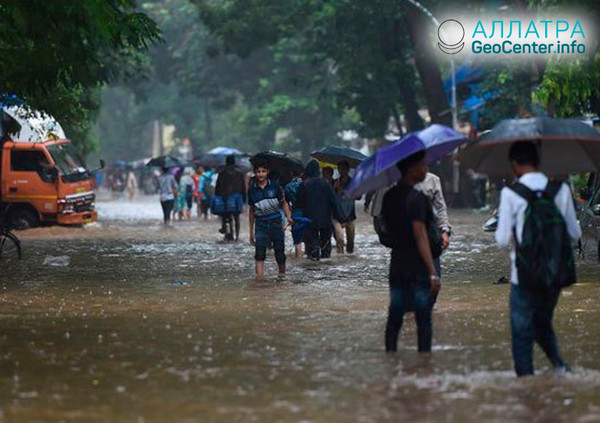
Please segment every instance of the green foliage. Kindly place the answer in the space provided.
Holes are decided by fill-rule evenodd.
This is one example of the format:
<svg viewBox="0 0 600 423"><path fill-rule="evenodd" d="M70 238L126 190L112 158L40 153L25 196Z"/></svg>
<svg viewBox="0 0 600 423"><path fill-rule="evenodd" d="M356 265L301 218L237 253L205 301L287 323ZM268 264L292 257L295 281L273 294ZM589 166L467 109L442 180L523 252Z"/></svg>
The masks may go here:
<svg viewBox="0 0 600 423"><path fill-rule="evenodd" d="M142 60L138 54L151 43L159 40L159 33L155 23L145 15L135 11L135 0L81 0L72 2L36 0L5 0L0 5L0 55L2 62L0 69L0 92L16 94L33 107L50 113L77 137L85 136L98 106L98 94L94 91L103 83L109 81L118 75L132 74ZM74 139L79 145L81 151L85 152L94 147L86 137L87 142L81 139Z"/></svg>
<svg viewBox="0 0 600 423"><path fill-rule="evenodd" d="M481 92L496 91L500 92L498 97L488 102L485 107L485 111L482 115L479 124L479 130L491 129L491 127L503 119L524 117L531 116L534 112L535 107L532 103L532 91L534 88L530 68L523 68L520 64L516 63L504 62L506 63L490 65L485 68L485 79L480 85Z"/></svg>
<svg viewBox="0 0 600 423"><path fill-rule="evenodd" d="M543 103L558 117L583 116L590 113L600 115L600 51L597 51L591 58L567 62L552 61L547 68L542 82L535 93L535 98Z"/></svg>

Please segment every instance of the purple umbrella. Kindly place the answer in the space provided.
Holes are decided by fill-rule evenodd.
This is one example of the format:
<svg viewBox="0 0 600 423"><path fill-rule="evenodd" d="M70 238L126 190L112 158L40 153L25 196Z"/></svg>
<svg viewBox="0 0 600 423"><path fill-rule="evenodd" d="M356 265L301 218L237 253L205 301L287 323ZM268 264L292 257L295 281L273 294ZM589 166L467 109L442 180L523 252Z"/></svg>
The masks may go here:
<svg viewBox="0 0 600 423"><path fill-rule="evenodd" d="M427 150L427 162L431 164L453 151L461 144L467 141L466 137L450 128L439 124L434 124L426 129L408 134L398 141L382 149L375 155L366 160L359 165L347 190L348 195L352 198L357 198L364 194L393 184L401 178L400 170L396 167L396 163L420 151Z"/></svg>

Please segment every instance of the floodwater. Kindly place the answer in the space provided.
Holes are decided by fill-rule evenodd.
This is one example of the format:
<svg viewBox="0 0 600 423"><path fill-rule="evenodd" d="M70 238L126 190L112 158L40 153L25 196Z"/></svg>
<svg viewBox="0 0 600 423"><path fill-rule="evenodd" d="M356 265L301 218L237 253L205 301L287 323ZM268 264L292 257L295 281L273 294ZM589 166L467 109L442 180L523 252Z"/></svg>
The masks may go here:
<svg viewBox="0 0 600 423"><path fill-rule="evenodd" d="M271 276L259 284L253 278L252 248L246 241L228 245L219 241L217 220L176 223L169 229L158 223L162 212L155 197L133 202L100 202L101 222L84 228L42 228L19 233L24 249L24 260L17 266L0 271L0 422L382 422L563 421L587 423L600 421L600 265L592 261L579 264L580 283L564 291L554 318L563 353L575 371L567 376L553 376L539 349L534 353L538 376L517 380L512 370L508 321L508 286L491 284L508 273L508 259L479 228L488 216L465 211L451 213L455 231L452 246L444 256L443 288L434 312L434 352L429 356L417 355L414 317L407 315L397 355L387 355L382 351L387 302L387 250L379 244L367 218L360 213L356 254L319 263L290 259L286 279ZM275 276L274 260L269 256L268 273Z"/></svg>

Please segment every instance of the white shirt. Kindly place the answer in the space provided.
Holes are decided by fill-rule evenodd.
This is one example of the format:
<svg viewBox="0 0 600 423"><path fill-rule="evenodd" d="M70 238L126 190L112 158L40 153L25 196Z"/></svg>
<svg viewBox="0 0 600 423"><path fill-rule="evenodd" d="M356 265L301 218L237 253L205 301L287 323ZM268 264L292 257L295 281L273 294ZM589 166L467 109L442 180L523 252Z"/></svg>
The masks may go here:
<svg viewBox="0 0 600 423"><path fill-rule="evenodd" d="M438 225L442 230L449 231L451 227L448 217L447 208L444 198L440 178L435 174L428 172L425 179L421 182L414 185L413 189L423 192L432 204Z"/></svg>
<svg viewBox="0 0 600 423"><path fill-rule="evenodd" d="M495 238L499 247L508 247L513 239L513 228L516 229L517 244L521 242L524 223L524 214L528 204L526 200L507 187L505 187L501 192L498 221L498 225L495 234ZM581 230L576 217L572 194L568 185L564 183L554 199L556 205L564 218L569 236L575 241L581 237ZM543 173L535 172L524 174L518 181L533 191L545 190L548 182L548 178ZM511 283L518 285L515 248L510 251L511 265Z"/></svg>

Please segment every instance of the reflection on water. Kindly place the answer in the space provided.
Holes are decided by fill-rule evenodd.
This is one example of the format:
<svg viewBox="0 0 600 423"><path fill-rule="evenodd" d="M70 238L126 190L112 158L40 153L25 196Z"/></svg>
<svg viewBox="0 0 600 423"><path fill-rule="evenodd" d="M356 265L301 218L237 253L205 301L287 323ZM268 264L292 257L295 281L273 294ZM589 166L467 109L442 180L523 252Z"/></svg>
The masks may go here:
<svg viewBox="0 0 600 423"><path fill-rule="evenodd" d="M383 354L383 331L387 302L387 250L380 246L366 218L359 225L356 255L318 263L289 259L289 274L281 280L273 276L258 284L253 278L252 248L246 243L230 244L220 243L216 221L176 223L172 229L161 227L159 203L104 203L99 206L109 219L88 228L46 228L20 233L26 258L20 265L0 273L0 421L108 421L112 422L271 421L365 422L398 421L600 421L600 318L599 267L593 262L580 264L580 284L564 292L555 319L563 352L575 370L570 376L554 377L541 353L535 350L539 376L523 380L514 378L511 362L506 285L491 285L508 271L508 255L495 249L491 236L479 230L483 216L462 212L453 214L455 233L452 246L445 256L444 287L434 311L434 350L430 357L417 355L414 318L406 319L397 355ZM273 259L268 264L268 275L277 274Z"/></svg>

